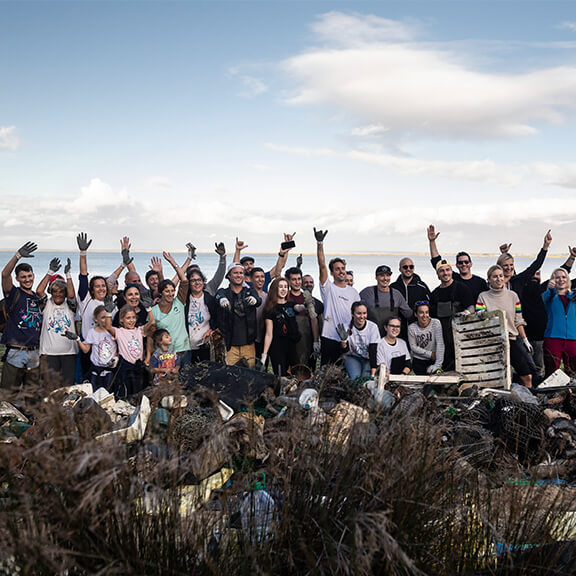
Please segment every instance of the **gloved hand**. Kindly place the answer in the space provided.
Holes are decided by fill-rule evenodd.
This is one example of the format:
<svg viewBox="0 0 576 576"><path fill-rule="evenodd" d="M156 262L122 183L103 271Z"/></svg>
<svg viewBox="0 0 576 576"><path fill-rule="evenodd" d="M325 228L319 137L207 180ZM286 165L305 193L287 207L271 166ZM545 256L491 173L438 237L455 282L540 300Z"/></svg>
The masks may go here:
<svg viewBox="0 0 576 576"><path fill-rule="evenodd" d="M469 316L472 313L468 310L466 309L462 311L457 313L456 316L463 317Z"/></svg>
<svg viewBox="0 0 576 576"><path fill-rule="evenodd" d="M480 319L484 319L486 315L486 310L481 310L483 309L475 311L476 316Z"/></svg>
<svg viewBox="0 0 576 576"><path fill-rule="evenodd" d="M92 242L92 240L88 241L87 234L85 233L81 233L77 235L77 241L78 247L81 252L86 252L90 246Z"/></svg>
<svg viewBox="0 0 576 576"><path fill-rule="evenodd" d="M221 306L223 309L230 310L231 307L230 302L227 298L224 297L219 300L220 307Z"/></svg>
<svg viewBox="0 0 576 576"><path fill-rule="evenodd" d="M336 329L341 341L342 342L346 342L348 338L349 334L348 331L344 325L340 323L340 324L337 325Z"/></svg>
<svg viewBox="0 0 576 576"><path fill-rule="evenodd" d="M301 269L303 262L303 257L301 253L297 258L296 261L296 267L300 269Z"/></svg>
<svg viewBox="0 0 576 576"><path fill-rule="evenodd" d="M130 257L130 253L129 249L125 248L121 250L121 251L123 262L124 267L128 267L131 262L132 264L133 258Z"/></svg>
<svg viewBox="0 0 576 576"><path fill-rule="evenodd" d="M48 275L51 276L55 275L61 267L60 259L58 258L52 258L49 264L49 268Z"/></svg>
<svg viewBox="0 0 576 576"><path fill-rule="evenodd" d="M528 338L523 338L523 344L526 349L530 355L532 355L534 351L533 347Z"/></svg>
<svg viewBox="0 0 576 576"><path fill-rule="evenodd" d="M250 306L256 306L257 304L257 299L253 296L250 295L245 298L245 303Z"/></svg>
<svg viewBox="0 0 576 576"><path fill-rule="evenodd" d="M268 355L267 353L262 353L261 358L260 360L262 365L265 366L266 364L267 359Z"/></svg>
<svg viewBox="0 0 576 576"><path fill-rule="evenodd" d="M226 252L225 246L223 242L218 242L220 243L215 243L215 251L219 256L223 256L227 253Z"/></svg>
<svg viewBox="0 0 576 576"><path fill-rule="evenodd" d="M189 257L191 261L192 260L196 259L196 247L190 242L189 241L186 245L186 246L188 250L188 259Z"/></svg>
<svg viewBox="0 0 576 576"><path fill-rule="evenodd" d="M106 314L111 316L115 308L115 304L112 299L113 298L107 297L106 297L104 301L104 305L106 312Z"/></svg>
<svg viewBox="0 0 576 576"><path fill-rule="evenodd" d="M151 295L147 292L143 292L145 293L141 294L140 302L146 311L150 311L153 305L153 299Z"/></svg>
<svg viewBox="0 0 576 576"><path fill-rule="evenodd" d="M28 258L35 256L31 253L37 250L37 245L32 242L26 242L16 253L17 258Z"/></svg>
<svg viewBox="0 0 576 576"><path fill-rule="evenodd" d="M68 330L66 330L62 336L65 337L70 340L74 340L75 341L79 339L79 336L74 332L72 332Z"/></svg>
<svg viewBox="0 0 576 576"><path fill-rule="evenodd" d="M317 242L318 243L322 243L328 232L328 230L323 231L318 229L318 232L314 226L314 235Z"/></svg>
<svg viewBox="0 0 576 576"><path fill-rule="evenodd" d="M64 268L64 272L66 276L66 278L70 278L71 266L71 261L69 257Z"/></svg>
<svg viewBox="0 0 576 576"><path fill-rule="evenodd" d="M307 309L306 308L305 305L301 304L295 304L294 307L294 311L298 313L303 312Z"/></svg>
<svg viewBox="0 0 576 576"><path fill-rule="evenodd" d="M321 345L320 341L314 341L313 344L313 354L316 355L320 355L321 351Z"/></svg>

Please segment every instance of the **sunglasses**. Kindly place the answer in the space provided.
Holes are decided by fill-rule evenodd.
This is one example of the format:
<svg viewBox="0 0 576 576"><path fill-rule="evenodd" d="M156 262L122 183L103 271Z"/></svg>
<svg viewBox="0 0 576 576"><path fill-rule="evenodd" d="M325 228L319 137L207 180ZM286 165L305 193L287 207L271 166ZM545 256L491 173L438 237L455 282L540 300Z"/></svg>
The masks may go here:
<svg viewBox="0 0 576 576"><path fill-rule="evenodd" d="M414 265L413 264L411 265L404 265L403 264L402 269L406 270L409 269L414 269Z"/></svg>
<svg viewBox="0 0 576 576"><path fill-rule="evenodd" d="M419 306L424 305L428 306L429 305L429 301L427 300L422 300L415 302L414 307L418 307Z"/></svg>
<svg viewBox="0 0 576 576"><path fill-rule="evenodd" d="M465 265L470 264L470 260L460 260L455 263L458 265Z"/></svg>

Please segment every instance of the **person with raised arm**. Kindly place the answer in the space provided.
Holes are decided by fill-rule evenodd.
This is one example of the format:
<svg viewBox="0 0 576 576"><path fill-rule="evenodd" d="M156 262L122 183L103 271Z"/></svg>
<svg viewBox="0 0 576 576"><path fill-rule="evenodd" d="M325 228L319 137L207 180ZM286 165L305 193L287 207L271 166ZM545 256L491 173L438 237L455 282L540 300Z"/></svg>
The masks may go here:
<svg viewBox="0 0 576 576"><path fill-rule="evenodd" d="M175 352L179 355L182 367L191 363L191 350L189 337L186 324L185 303L176 297L176 287L172 280L166 279L159 284L159 291L161 295L160 301L152 307L152 313L156 324L156 328L163 328L169 331L171 335ZM172 266L181 282L186 280L184 273L169 252L163 252L163 257ZM149 358L153 351L153 345L152 338L148 338L148 351L145 360L145 364L149 364Z"/></svg>
<svg viewBox="0 0 576 576"><path fill-rule="evenodd" d="M226 274L226 250L223 242L215 243L215 251L219 257L219 262L216 270L212 278L205 282L204 291L212 296L215 296L216 292L220 286ZM198 270L203 276L202 272L197 264L191 264L186 269L187 276L192 269Z"/></svg>
<svg viewBox="0 0 576 576"><path fill-rule="evenodd" d="M53 388L64 386L70 386L74 384L78 346L74 340L63 338L67 331L75 331L74 321L77 308L74 286L71 277L71 262L69 258L64 268L65 278L58 274L61 264L59 258L54 258L50 262L48 271L37 287L37 293L41 300L41 309L43 316L39 347L40 359L40 376L45 387L51 382ZM46 298L46 292L51 296Z"/></svg>
<svg viewBox="0 0 576 576"><path fill-rule="evenodd" d="M27 242L15 253L2 270L2 288L6 302L7 321L1 341L5 346L4 364L2 371L1 387L13 398L19 396L18 401L26 402L27 391L39 383L40 370L39 365L39 346L42 318L40 310L40 299L33 287L35 277L32 266L27 263L18 263L20 259L34 257L34 253L37 249L37 245L32 242ZM12 278L13 271L18 286L14 285Z"/></svg>
<svg viewBox="0 0 576 576"><path fill-rule="evenodd" d="M461 251L456 255L456 266L459 272L453 272L453 279L465 283L472 296L474 302L481 292L486 291L488 287L485 279L471 273L473 263L470 255L467 252ZM436 241L440 233L436 231L434 225L430 225L427 229L427 234L432 266L437 270L437 264L442 258L438 250Z"/></svg>
<svg viewBox="0 0 576 576"><path fill-rule="evenodd" d="M324 317L321 340L321 365L337 362L342 354L341 340L337 328L339 324L346 326L350 324L352 317L351 308L352 304L360 299L357 290L346 283L346 261L339 257L331 259L327 267L323 243L328 231L313 229L317 247L317 258L319 270L320 293L324 304ZM328 280L328 270L333 279L333 283Z"/></svg>

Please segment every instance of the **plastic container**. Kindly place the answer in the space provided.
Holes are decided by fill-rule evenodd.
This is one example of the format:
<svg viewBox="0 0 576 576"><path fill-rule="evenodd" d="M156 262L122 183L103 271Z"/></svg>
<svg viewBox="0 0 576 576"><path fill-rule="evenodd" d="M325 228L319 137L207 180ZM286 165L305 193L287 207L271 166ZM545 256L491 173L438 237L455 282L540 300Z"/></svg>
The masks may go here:
<svg viewBox="0 0 576 576"><path fill-rule="evenodd" d="M256 490L244 493L244 499L241 508L241 516L242 528L249 539L256 542L265 540L271 536L271 526L274 516L275 501L265 490Z"/></svg>

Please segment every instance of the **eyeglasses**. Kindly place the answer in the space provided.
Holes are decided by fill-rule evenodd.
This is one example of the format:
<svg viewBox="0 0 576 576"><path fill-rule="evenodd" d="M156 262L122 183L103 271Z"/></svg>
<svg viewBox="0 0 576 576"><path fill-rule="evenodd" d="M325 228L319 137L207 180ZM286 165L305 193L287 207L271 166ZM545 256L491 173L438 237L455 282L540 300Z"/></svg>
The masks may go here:
<svg viewBox="0 0 576 576"><path fill-rule="evenodd" d="M470 260L461 260L456 262L457 265L465 265L470 264Z"/></svg>
<svg viewBox="0 0 576 576"><path fill-rule="evenodd" d="M415 302L414 307L417 307L423 305L429 305L429 301L427 300L422 300Z"/></svg>
<svg viewBox="0 0 576 576"><path fill-rule="evenodd" d="M414 269L414 265L413 264L411 265L404 265L403 264L402 269L406 270L409 269Z"/></svg>

